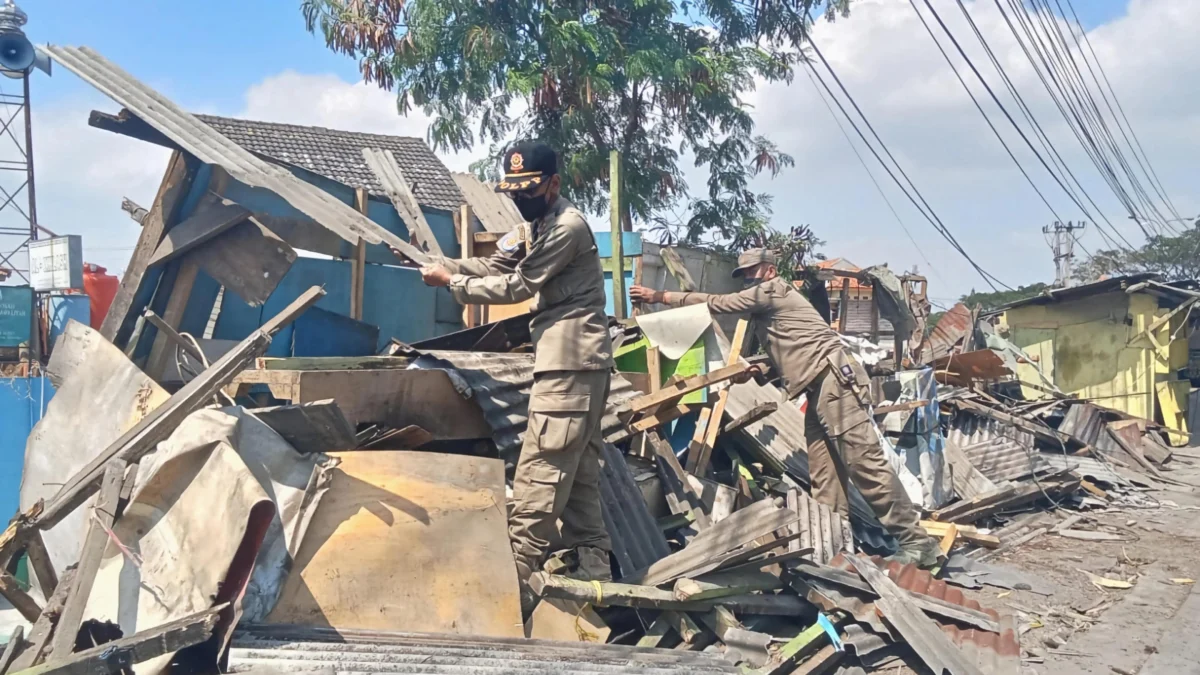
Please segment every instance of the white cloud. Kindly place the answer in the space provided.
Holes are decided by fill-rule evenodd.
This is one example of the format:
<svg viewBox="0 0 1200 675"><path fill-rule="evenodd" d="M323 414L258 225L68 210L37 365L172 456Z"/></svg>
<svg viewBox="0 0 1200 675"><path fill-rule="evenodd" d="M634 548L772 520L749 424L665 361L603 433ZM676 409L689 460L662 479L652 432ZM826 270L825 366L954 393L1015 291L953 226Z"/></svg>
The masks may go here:
<svg viewBox="0 0 1200 675"><path fill-rule="evenodd" d="M885 141L951 231L983 267L1013 285L1053 278L1051 256L1041 238L1040 226L1055 219L1019 173L980 116L906 0L858 0L847 20L818 24L814 32L816 42ZM775 194L776 226L810 222L829 243L825 252L866 265L888 261L893 268L927 267L887 209L805 75L798 71L792 85L773 84L760 88L753 99L760 129L796 158L797 167L760 187ZM1200 94L1192 84L1200 80L1200 47L1181 26L1200 26L1200 4L1190 0L1132 0L1125 16L1090 31L1089 37L1130 119L1175 204L1186 213L1200 212L1200 195L1195 194L1196 157L1200 156ZM1136 244L1136 231L1083 153L991 1L967 0L966 6L1035 115L1104 213ZM866 149L862 153L934 267L932 295L951 298L983 282L899 193ZM1040 166L939 30L931 17L930 24L1006 140L1064 221L1085 218ZM1013 116L1025 124L954 0L933 0L934 7ZM1092 228L1083 243L1091 250L1105 245Z"/></svg>

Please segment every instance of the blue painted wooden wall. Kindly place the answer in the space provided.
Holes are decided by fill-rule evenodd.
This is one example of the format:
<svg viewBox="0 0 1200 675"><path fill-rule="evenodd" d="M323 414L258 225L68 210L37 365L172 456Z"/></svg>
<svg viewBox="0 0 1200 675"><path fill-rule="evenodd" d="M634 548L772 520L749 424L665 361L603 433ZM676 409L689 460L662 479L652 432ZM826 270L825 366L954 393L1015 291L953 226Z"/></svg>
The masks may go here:
<svg viewBox="0 0 1200 675"><path fill-rule="evenodd" d="M40 420L45 409L55 390L49 379L44 377L28 378L0 378L0 513L13 514L18 510L20 484L26 443L34 425Z"/></svg>
<svg viewBox="0 0 1200 675"><path fill-rule="evenodd" d="M415 269L394 266L398 261L384 245L367 247L367 268L365 273L363 322L379 326L378 347L395 338L409 343L462 329L461 309L446 289L427 288ZM348 260L302 257L296 261L267 302L262 307L252 308L231 292L225 294L213 337L239 341L313 285L323 286L327 294L316 306L348 317L350 309L351 266ZM277 217L306 218L303 214L268 189L250 187L231 178L222 195L256 212L265 212ZM195 335L203 335L219 291L219 285L201 271L198 275L179 328ZM170 289L179 266L173 263L146 275L134 307L141 309L148 303L161 316L170 293L154 292L155 287ZM422 209L445 255L456 258L461 252L454 229L452 213L435 209ZM406 240L411 237L391 202L372 198L368 203L368 218ZM201 198L209 189L212 170L210 165L200 165L175 222L181 222L193 213ZM350 206L354 204L355 191L345 185L299 168L292 168L293 173ZM135 359L147 356L154 330L146 330L135 352ZM351 245L342 241L340 255L344 258L352 257ZM276 354L287 341L279 340L270 353Z"/></svg>
<svg viewBox="0 0 1200 675"><path fill-rule="evenodd" d="M615 313L615 304L612 292L612 273L607 261L612 258L612 250L611 231L595 231L595 235L598 253L599 257L605 262L605 275L606 312L612 317ZM641 233L635 232L622 232L622 254L626 258L642 256L642 240ZM635 269L627 263L624 269L624 287L626 291L624 316L629 317L632 312L632 306L628 297L628 289L635 281Z"/></svg>

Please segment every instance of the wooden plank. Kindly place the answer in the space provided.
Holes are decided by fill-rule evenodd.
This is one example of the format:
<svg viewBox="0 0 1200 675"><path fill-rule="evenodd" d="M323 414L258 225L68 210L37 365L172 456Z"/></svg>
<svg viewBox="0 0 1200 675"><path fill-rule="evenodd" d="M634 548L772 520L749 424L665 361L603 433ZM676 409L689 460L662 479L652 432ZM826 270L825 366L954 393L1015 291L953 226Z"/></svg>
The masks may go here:
<svg viewBox="0 0 1200 675"><path fill-rule="evenodd" d="M879 596L875 602L876 608L890 625L896 629L913 650L934 673L943 673L949 671L950 675L983 675L982 671L973 663L967 660L962 652L938 626L911 603L909 594L898 586L868 559L852 558L852 563L859 573Z"/></svg>
<svg viewBox="0 0 1200 675"><path fill-rule="evenodd" d="M286 242L259 222L257 218L249 218L190 254L202 270L227 290L231 291L248 304L255 307L260 306L266 302L298 257L296 251Z"/></svg>
<svg viewBox="0 0 1200 675"><path fill-rule="evenodd" d="M59 582L58 577L40 531L35 530L31 534L26 544L26 550L30 568L37 579L41 590L44 597L50 597L55 591Z"/></svg>
<svg viewBox="0 0 1200 675"><path fill-rule="evenodd" d="M172 154L151 209L143 222L136 247L121 279L120 285L105 317L100 332L108 340L120 348L125 347L122 334L133 310L133 303L149 266L149 262L168 228L166 224L172 220L190 188L194 173L189 167L184 153L177 150Z"/></svg>
<svg viewBox="0 0 1200 675"><path fill-rule="evenodd" d="M724 367L710 373L693 376L663 387L657 392L632 399L629 407L635 412L642 412L663 407L693 392L733 378L745 372L748 366L740 363Z"/></svg>
<svg viewBox="0 0 1200 675"><path fill-rule="evenodd" d="M170 295L162 316L163 322L176 329L181 322L199 270L198 262L189 257L180 261L178 272L170 289ZM161 380L166 370L166 364L171 352L171 341L166 334L156 334L144 371L155 380Z"/></svg>
<svg viewBox="0 0 1200 675"><path fill-rule="evenodd" d="M648 348L646 353L647 365L647 369L649 376L649 394L657 393L661 388L662 382L661 353L658 347L654 346Z"/></svg>
<svg viewBox="0 0 1200 675"><path fill-rule="evenodd" d="M951 523L941 538L939 547L943 555L948 557L952 548L953 548L959 535L958 527Z"/></svg>
<svg viewBox="0 0 1200 675"><path fill-rule="evenodd" d="M629 425L630 429L635 432L639 432L648 431L693 412L699 408L701 404L681 404L674 407L664 409L635 421Z"/></svg>
<svg viewBox="0 0 1200 675"><path fill-rule="evenodd" d="M953 528L957 531L957 535L966 541L987 548L993 549L999 547L1001 540L995 535L982 533L976 528L970 525L949 523L929 520L923 520L919 523L931 537L941 537L945 535Z"/></svg>
<svg viewBox="0 0 1200 675"><path fill-rule="evenodd" d="M727 386L719 392L717 400L713 407L713 411L711 419L705 430L704 439L694 466L691 470L696 476L706 476L712 451L721 428L729 395L729 390ZM740 319L737 324L730 348L726 366L733 366L739 363L749 325L747 319Z"/></svg>
<svg viewBox="0 0 1200 675"><path fill-rule="evenodd" d="M663 640L672 630L671 622L667 619L665 611L657 617L646 630L643 635L635 645L640 648L656 648L660 647Z"/></svg>
<svg viewBox="0 0 1200 675"><path fill-rule="evenodd" d="M530 588L540 596L560 598L590 603L597 607L620 606L649 609L665 609L683 611L709 611L720 604L738 613L783 616L798 616L807 611L811 611L811 604L795 595L734 595L715 599L680 601L675 598L673 591L647 586L607 582L588 582L540 572L530 578Z"/></svg>
<svg viewBox="0 0 1200 675"><path fill-rule="evenodd" d="M692 578L680 578L675 581L673 589L676 599L683 601L714 599L734 595L780 590L785 587L778 575L758 570L740 570L736 572L718 572Z"/></svg>
<svg viewBox="0 0 1200 675"><path fill-rule="evenodd" d="M74 650L77 636L92 589L109 540L108 535L117 516L117 510L128 464L120 459L114 459L106 465L102 483L90 518L79 557L79 562L71 583L52 643L50 661L65 660Z"/></svg>
<svg viewBox="0 0 1200 675"><path fill-rule="evenodd" d="M624 174L620 150L612 149L610 153L609 182L610 186L610 223L612 278L612 295L615 318L619 320L626 318L625 304L626 298L624 283L623 223L626 204L624 200L623 187Z"/></svg>
<svg viewBox="0 0 1200 675"><path fill-rule="evenodd" d="M873 407L873 414L877 417L894 412L905 412L922 408L928 405L930 401L921 399L890 405Z"/></svg>
<svg viewBox="0 0 1200 675"><path fill-rule="evenodd" d="M351 266L350 317L357 320L362 320L364 288L365 280L365 256L366 250L365 241L360 238L355 247L354 256L351 260ZM363 216L368 216L368 194L365 188L358 187L355 191L355 207Z"/></svg>
<svg viewBox="0 0 1200 675"><path fill-rule="evenodd" d="M474 220L471 204L463 204L457 213L458 227L456 231L459 235L460 251L460 259L468 259L475 256L475 239L471 235L472 224ZM464 307L464 327L473 328L481 324L479 306L469 304Z"/></svg>
<svg viewBox="0 0 1200 675"><path fill-rule="evenodd" d="M6 571L0 569L0 593L26 621L33 622L40 616L42 609L33 598L23 589L17 579Z"/></svg>
<svg viewBox="0 0 1200 675"><path fill-rule="evenodd" d="M299 372L292 403L304 403L334 398L352 426L373 422L400 429L414 424L426 430L439 440L459 440L491 438L493 432L477 402L460 396L446 372L437 370L360 370L356 371L323 371ZM265 371L275 375L281 371Z"/></svg>
<svg viewBox="0 0 1200 675"><path fill-rule="evenodd" d="M27 645L14 660L9 670L11 672L21 671L41 662L47 651L75 573L75 566L70 566L64 570L56 591L49 598L41 615L33 625L25 641Z"/></svg>
<svg viewBox="0 0 1200 675"><path fill-rule="evenodd" d="M145 319L159 330L162 334L166 336L170 342L178 347L183 349L184 352L197 359L203 361L204 357L203 353L190 341L186 339L172 327L150 309L149 308L144 311Z"/></svg>
<svg viewBox="0 0 1200 675"><path fill-rule="evenodd" d="M670 274L676 279L681 291L686 292L694 292L699 290L699 286L694 281L675 248L665 247L660 250L659 254L665 266Z"/></svg>
<svg viewBox="0 0 1200 675"><path fill-rule="evenodd" d="M697 461L701 452L707 428L712 417L713 410L712 407L703 407L700 411L695 427L692 440L689 443L687 455L685 459L685 468L691 473L698 475L695 469Z"/></svg>
<svg viewBox="0 0 1200 675"><path fill-rule="evenodd" d="M183 419L202 406L267 349L272 336L324 296L324 289L313 287L177 392L110 445L63 485L41 515L29 525L43 529L52 527L94 493L109 461L116 457L133 464L173 432Z"/></svg>
<svg viewBox="0 0 1200 675"><path fill-rule="evenodd" d="M160 265L170 260L177 258L211 240L250 217L252 212L233 202L210 195L204 199L191 215L168 231L148 262L150 266Z"/></svg>
<svg viewBox="0 0 1200 675"><path fill-rule="evenodd" d="M93 648L22 671L20 675L108 675L115 672L128 671L132 665L206 641L212 636L213 630L227 604L222 605L196 613L175 621L139 632L132 636L103 644Z"/></svg>
<svg viewBox="0 0 1200 675"><path fill-rule="evenodd" d="M391 151L375 148L363 148L362 153L366 164L381 184L404 223L423 251L439 256L444 254L431 229L412 190L411 183L406 177Z"/></svg>
<svg viewBox="0 0 1200 675"><path fill-rule="evenodd" d="M2 655L0 655L0 675L7 673L10 667L19 654L24 641L24 626L18 625L9 636L8 641Z"/></svg>
<svg viewBox="0 0 1200 675"><path fill-rule="evenodd" d="M274 430L299 452L306 454L355 449L357 442L355 430L332 398L308 403L253 409L248 411Z"/></svg>
<svg viewBox="0 0 1200 675"><path fill-rule="evenodd" d="M724 432L729 433L745 427L763 419L772 414L778 410L778 403L773 401L769 401L752 407L747 413L732 420L725 425Z"/></svg>
<svg viewBox="0 0 1200 675"><path fill-rule="evenodd" d="M406 369L414 362L411 358L400 356L364 356L362 357L262 357L256 360L256 370L295 371L338 371L349 370Z"/></svg>
<svg viewBox="0 0 1200 675"><path fill-rule="evenodd" d="M840 292L838 312L838 319L837 332L841 333L845 333L847 326L847 320L849 312L849 292L850 278L843 278Z"/></svg>

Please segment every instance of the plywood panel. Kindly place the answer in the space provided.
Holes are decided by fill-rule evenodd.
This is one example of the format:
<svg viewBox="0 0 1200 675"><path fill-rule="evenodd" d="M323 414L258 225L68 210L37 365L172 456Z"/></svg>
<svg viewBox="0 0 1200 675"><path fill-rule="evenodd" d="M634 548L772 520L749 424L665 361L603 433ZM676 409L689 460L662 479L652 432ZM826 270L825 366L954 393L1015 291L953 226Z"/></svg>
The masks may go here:
<svg viewBox="0 0 1200 675"><path fill-rule="evenodd" d="M501 460L420 452L374 451L335 453L341 462L310 526L278 604L267 623L292 623L326 627L513 637L523 637L515 568L508 540L503 468Z"/></svg>

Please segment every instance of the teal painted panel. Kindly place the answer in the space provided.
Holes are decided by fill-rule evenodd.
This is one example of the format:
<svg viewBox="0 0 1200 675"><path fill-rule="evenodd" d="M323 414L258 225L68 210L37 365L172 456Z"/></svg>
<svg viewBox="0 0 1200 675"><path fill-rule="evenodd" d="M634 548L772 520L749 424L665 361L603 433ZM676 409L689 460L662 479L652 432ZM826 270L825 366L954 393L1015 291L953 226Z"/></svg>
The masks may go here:
<svg viewBox="0 0 1200 675"><path fill-rule="evenodd" d="M642 235L638 232L622 232L622 247L624 256L638 256L642 255ZM594 231L598 253L601 258L608 258L612 257L612 250L611 231Z"/></svg>
<svg viewBox="0 0 1200 675"><path fill-rule="evenodd" d="M31 333L33 290L27 287L0 286L0 348L14 348L29 341Z"/></svg>
<svg viewBox="0 0 1200 675"><path fill-rule="evenodd" d="M16 513L18 509L20 483L23 470L24 454L27 440L33 428L42 417L48 403L56 390L46 377L30 378L0 378L0 513Z"/></svg>
<svg viewBox="0 0 1200 675"><path fill-rule="evenodd" d="M614 316L615 303L613 298L612 279L612 271L604 271L606 303L605 310L609 316ZM625 317L630 316L632 311L631 304L628 297L628 289L634 282L634 274L633 270L624 270L624 287L626 291L625 303Z"/></svg>

